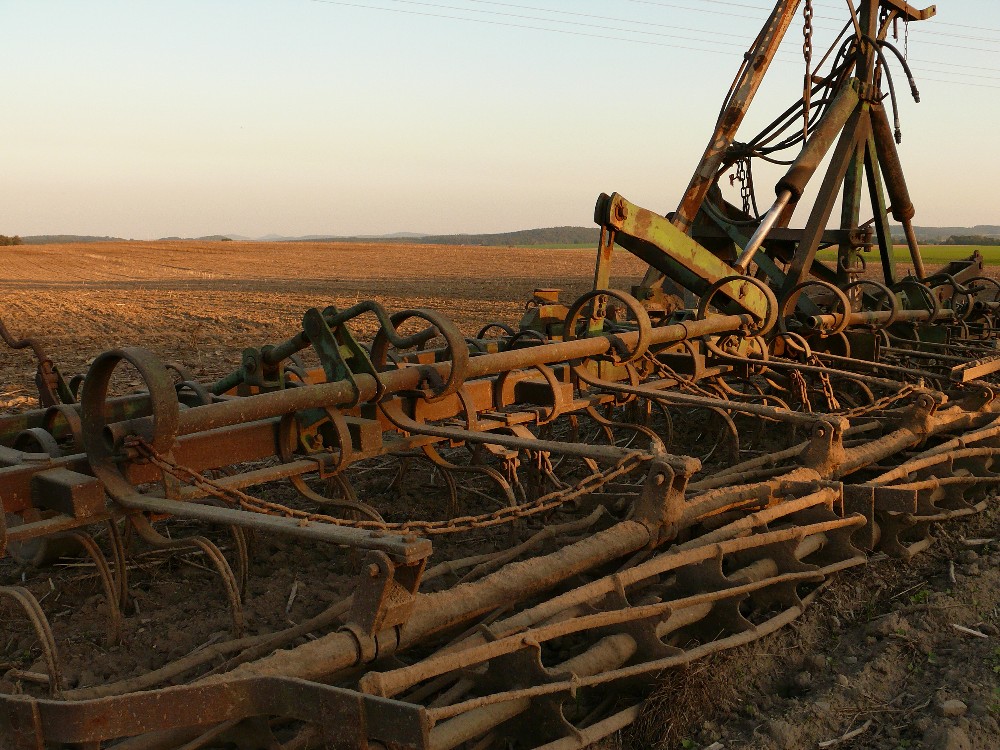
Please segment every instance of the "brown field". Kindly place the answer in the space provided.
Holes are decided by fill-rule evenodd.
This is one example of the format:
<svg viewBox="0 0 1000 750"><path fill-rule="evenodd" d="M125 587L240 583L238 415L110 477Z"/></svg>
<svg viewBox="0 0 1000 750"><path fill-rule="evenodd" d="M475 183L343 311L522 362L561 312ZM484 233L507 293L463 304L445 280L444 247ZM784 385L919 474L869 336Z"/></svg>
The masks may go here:
<svg viewBox="0 0 1000 750"><path fill-rule="evenodd" d="M569 300L589 287L596 251L482 247L315 243L199 242L166 241L0 247L0 318L14 335L38 337L65 375L79 373L100 351L124 345L144 345L166 359L175 359L207 376L216 376L238 363L242 348L274 343L296 333L306 308L334 305L342 308L372 298L394 311L414 307L431 307L446 313L470 336L486 323L497 320L516 323L533 288L554 286L565 289ZM34 366L27 352L11 352L0 345L0 410L26 399L31 392ZM626 286L644 267L624 252L615 262ZM359 319L356 332L364 339L375 333L374 318Z"/></svg>
<svg viewBox="0 0 1000 750"><path fill-rule="evenodd" d="M670 674L651 709L620 747L704 748L722 740L724 747L781 750L812 747L866 725L866 731L838 748L1000 748L1000 647L1000 548L996 542L969 548L962 538L1000 538L1000 506L988 514L941 529L938 544L908 567L888 559L839 576L817 605L798 622L774 636ZM515 324L533 287L558 286L571 299L590 285L595 251L365 244L214 242L132 242L0 248L0 317L15 335L37 335L66 375L85 371L88 361L105 349L137 343L188 366L200 377L212 378L238 365L241 348L276 342L297 332L305 309L377 299L392 311L425 305L445 312L469 335L493 319ZM127 641L106 649L99 635L103 614L92 577L67 569L28 571L26 585L39 595L58 588L64 610L53 615L58 638L74 641L80 653L67 666L73 682L86 685L150 669L225 634L228 613L208 574L189 561L164 575L154 570L146 590L134 592L144 609L130 614ZM283 627L289 588L303 576L304 587L290 616L309 617L342 592L324 579L328 563L315 564L320 554L270 539L254 562L248 609L253 633ZM34 361L29 352L13 352L0 344L0 412L32 406ZM645 270L643 264L625 255L616 259L617 285L626 288ZM968 704L966 716L943 718L939 705L951 697ZM951 624L975 627L991 636L985 640L961 634ZM361 319L357 333L365 339L375 331L371 320ZM98 661L117 671L96 672ZM209 594L191 596L192 584Z"/></svg>

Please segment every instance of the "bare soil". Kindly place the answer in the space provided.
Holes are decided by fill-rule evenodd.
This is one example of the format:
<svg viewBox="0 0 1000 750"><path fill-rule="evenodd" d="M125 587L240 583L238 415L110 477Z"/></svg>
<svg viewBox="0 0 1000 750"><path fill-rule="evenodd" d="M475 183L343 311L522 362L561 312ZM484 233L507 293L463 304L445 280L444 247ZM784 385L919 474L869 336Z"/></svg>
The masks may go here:
<svg viewBox="0 0 1000 750"><path fill-rule="evenodd" d="M794 750L825 747L855 750L992 750L1000 746L1000 505L996 504L979 517L937 528L937 544L907 565L879 555L867 566L842 573L802 618L774 636L697 663L688 669L667 676L636 727L619 740L623 748L743 748L757 750ZM977 632L975 636L954 626Z"/></svg>
<svg viewBox="0 0 1000 750"><path fill-rule="evenodd" d="M954 750L1000 748L1000 511L995 505L988 514L939 530L939 542L908 566L889 558L841 575L799 622L770 638L667 675L639 725L610 744L638 748L918 748ZM490 320L516 324L533 287L562 287L567 302L590 286L594 255L592 251L364 244L289 243L139 242L0 248L0 318L15 335L37 335L65 374L84 372L89 361L106 349L137 343L191 368L199 378L214 378L237 366L242 348L276 342L296 333L305 309L376 299L392 310L429 306L447 313L470 336ZM43 603L60 644L67 644L67 686L82 687L143 673L201 647L228 638L229 616L220 583L199 554L169 555L134 550L130 563L132 597L122 643L107 645L104 636L106 617L97 579L85 559L42 569L20 567L8 558L0 564L3 582L23 581ZM273 631L316 614L343 595L353 560L333 557L321 546L257 539L246 603L249 635ZM0 346L0 412L34 407L32 355ZM0 661L29 672L42 671L29 631L11 611L3 611L0 626L8 634ZM625 254L615 260L624 289L643 272L643 265ZM490 539L467 539L447 552L474 554ZM374 320L364 321L357 332L362 339L374 333ZM228 541L220 534L214 539L229 553ZM976 631L986 638L955 629L955 624Z"/></svg>
<svg viewBox="0 0 1000 750"><path fill-rule="evenodd" d="M220 242L163 241L2 247L0 253L0 318L15 336L37 335L66 376L82 371L99 352L124 345L143 345L166 359L177 360L204 376L218 375L239 364L242 348L281 341L299 331L303 314L309 307L346 306L374 298L392 311L428 306L445 313L469 336L491 321L517 322L534 287L560 287L570 302L591 285L595 251L388 244ZM12 352L0 345L0 411L31 398L34 366L29 352ZM623 252L614 261L625 287L644 271L639 260ZM362 318L355 333L363 338L376 332L375 318Z"/></svg>

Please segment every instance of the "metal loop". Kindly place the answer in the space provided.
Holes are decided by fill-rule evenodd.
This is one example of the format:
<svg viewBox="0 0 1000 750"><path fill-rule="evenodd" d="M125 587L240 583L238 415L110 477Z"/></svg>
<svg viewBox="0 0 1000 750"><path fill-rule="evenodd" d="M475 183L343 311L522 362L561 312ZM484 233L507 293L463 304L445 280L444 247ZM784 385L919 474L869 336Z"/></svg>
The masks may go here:
<svg viewBox="0 0 1000 750"><path fill-rule="evenodd" d="M755 329L751 329L744 332L747 336L759 336L764 335L770 331L778 320L779 308L775 294L766 283L752 276L734 275L724 277L713 284L701 295L696 316L697 320L704 320L715 295L725 287L733 283L748 283L757 288L765 297L768 307L766 315L760 321ZM757 317L755 313L749 313Z"/></svg>
<svg viewBox="0 0 1000 750"><path fill-rule="evenodd" d="M390 349L393 339L404 343L416 340L422 345L435 336L427 333L436 330L438 335L444 338L447 346L447 353L451 359L451 366L446 380L438 384L429 381L431 371L437 372L429 367L425 372L425 381L432 387L422 392L423 398L429 402L439 401L457 392L466 379L470 357L469 351L464 337L452 321L436 311L421 308L397 312L390 317L391 331L383 326L371 344L371 361L377 370L382 371L386 368ZM428 328L413 336L402 338L398 337L398 327L411 318L423 319L432 325Z"/></svg>
<svg viewBox="0 0 1000 750"><path fill-rule="evenodd" d="M811 279L802 282L793 287L785 297L781 304L778 325L781 333L788 333L787 322L789 304L793 301L797 302L800 293L806 288L812 286L817 286L832 293L843 311L842 319L829 331L820 331L821 338L842 333L849 325L850 321L851 305L849 299L843 290L830 283L816 279Z"/></svg>
<svg viewBox="0 0 1000 750"><path fill-rule="evenodd" d="M563 333L564 340L569 341L577 338L575 329L579 318L587 303L593 301L590 316L591 320L604 319L600 306L602 297L611 297L622 303L633 317L637 326L638 340L632 349L628 350L620 339L614 338L612 340L622 343L621 348L612 346L612 352L609 352L611 361L618 365L636 361L643 356L648 350L652 333L652 325L648 312L637 299L622 291L610 289L602 290L594 289L580 296L569 309L564 322Z"/></svg>

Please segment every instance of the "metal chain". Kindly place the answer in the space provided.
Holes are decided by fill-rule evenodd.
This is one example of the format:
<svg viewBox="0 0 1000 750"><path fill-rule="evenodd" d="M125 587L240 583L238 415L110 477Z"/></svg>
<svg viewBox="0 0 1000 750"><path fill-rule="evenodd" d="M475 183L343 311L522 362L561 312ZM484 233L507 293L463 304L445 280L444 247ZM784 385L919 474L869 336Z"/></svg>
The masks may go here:
<svg viewBox="0 0 1000 750"><path fill-rule="evenodd" d="M643 358L655 369L657 378L662 379L673 378L680 389L696 395L700 395L708 398L719 399L719 394L706 389L697 384L692 377L688 378L681 375L668 365L658 359L653 355L646 353Z"/></svg>
<svg viewBox="0 0 1000 750"><path fill-rule="evenodd" d="M814 14L812 0L806 0L803 9L804 22L803 33L804 37L803 48L803 55L805 63L803 98L803 137L808 139L811 102L811 94L812 84L811 65L813 50L812 44L813 30L812 20Z"/></svg>
<svg viewBox="0 0 1000 750"><path fill-rule="evenodd" d="M801 372L797 370L792 370L790 374L790 380L806 412L812 413L813 409L808 396L808 389L806 381Z"/></svg>
<svg viewBox="0 0 1000 750"><path fill-rule="evenodd" d="M848 417L847 418L863 416L873 412L881 410L907 397L916 391L915 387L911 385L904 385L900 391L884 397L868 405L838 412L838 416Z"/></svg>
<svg viewBox="0 0 1000 750"><path fill-rule="evenodd" d="M736 169L735 180L740 182L741 186L740 190L742 201L742 208L744 213L749 216L753 216L752 191L751 181L749 176L750 158L747 157L737 162Z"/></svg>
<svg viewBox="0 0 1000 750"><path fill-rule="evenodd" d="M550 511L595 491L601 487L633 471L642 464L651 460L654 455L639 451L628 453L612 466L602 472L590 474L575 485L543 495L531 502L516 506L505 506L492 513L460 517L442 521L413 521L390 523L367 520L351 520L299 510L249 495L239 490L223 486L192 469L181 465L154 450L149 443L137 436L130 436L125 444L162 471L176 478L181 482L195 487L209 495L251 512L299 519L304 526L313 521L337 526L402 535L418 534L431 535L457 533L496 526Z"/></svg>
<svg viewBox="0 0 1000 750"><path fill-rule="evenodd" d="M831 412L839 410L841 406L837 398L829 376L826 372L820 371L818 376L828 408ZM826 367L815 353L810 359L808 363L820 368Z"/></svg>

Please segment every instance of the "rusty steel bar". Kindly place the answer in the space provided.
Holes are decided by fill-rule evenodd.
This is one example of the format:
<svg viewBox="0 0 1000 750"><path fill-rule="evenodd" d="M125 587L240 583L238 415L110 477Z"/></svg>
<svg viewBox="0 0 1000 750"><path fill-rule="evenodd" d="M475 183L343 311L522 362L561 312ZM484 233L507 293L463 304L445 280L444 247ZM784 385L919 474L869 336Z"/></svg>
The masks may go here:
<svg viewBox="0 0 1000 750"><path fill-rule="evenodd" d="M178 416L177 429L179 435L205 431L228 425L262 420L305 409L349 404L356 400L371 400L379 390L379 386L391 393L417 388L426 375L421 367L432 368L445 380L450 374L450 362L442 362L428 365L387 371L379 374L379 384L371 375L355 374L357 389L346 380L260 394L252 398L236 399L185 410ZM600 336L482 355L470 359L465 376L470 379L567 360L597 357L612 350L615 338L628 346L634 346L639 341L639 332L629 332L614 336ZM649 338L650 346L674 343L701 336L736 331L745 326L753 326L756 322L751 315L728 315L653 328ZM140 420L133 420L137 424L148 424Z"/></svg>
<svg viewBox="0 0 1000 750"><path fill-rule="evenodd" d="M685 232L689 230L710 188L717 178L719 169L782 41L797 11L800 0L786 0L777 3L760 33L723 108L711 139L675 213L674 223Z"/></svg>
<svg viewBox="0 0 1000 750"><path fill-rule="evenodd" d="M407 624L385 644L389 652L416 644L432 635L486 613L500 606L538 594L583 571L642 549L651 542L650 529L642 523L625 521L573 544L526 563L513 563L477 582L464 584L443 592L419 595ZM356 636L348 632L337 632L319 638L289 651L281 651L251 664L242 665L225 677L207 678L214 681L232 676L294 675L304 679L323 679L362 662L364 651Z"/></svg>
<svg viewBox="0 0 1000 750"><path fill-rule="evenodd" d="M411 665L386 672L368 672L359 683L365 692L386 697L395 696L420 682L442 674L468 668L492 658L519 650L525 646L584 631L675 612L759 590L765 586L780 582L812 579L816 575L812 572L801 574L787 574L774 581L764 582L762 578L775 578L778 574L772 560L768 569L746 567L728 574L733 581L746 579L746 583L719 591L695 595L657 604L632 606L621 610L612 610L572 618L519 631L513 635L479 645L447 651ZM823 532L830 529L855 527L861 523L860 517L799 527L803 539L795 554L801 559L816 551L826 540ZM745 549L745 545L721 542L712 551L717 554L724 554L730 549ZM670 567L660 566L658 572L662 574L678 567L691 564L691 560L683 561L675 557ZM772 542L774 537L763 534L753 539L760 547Z"/></svg>

